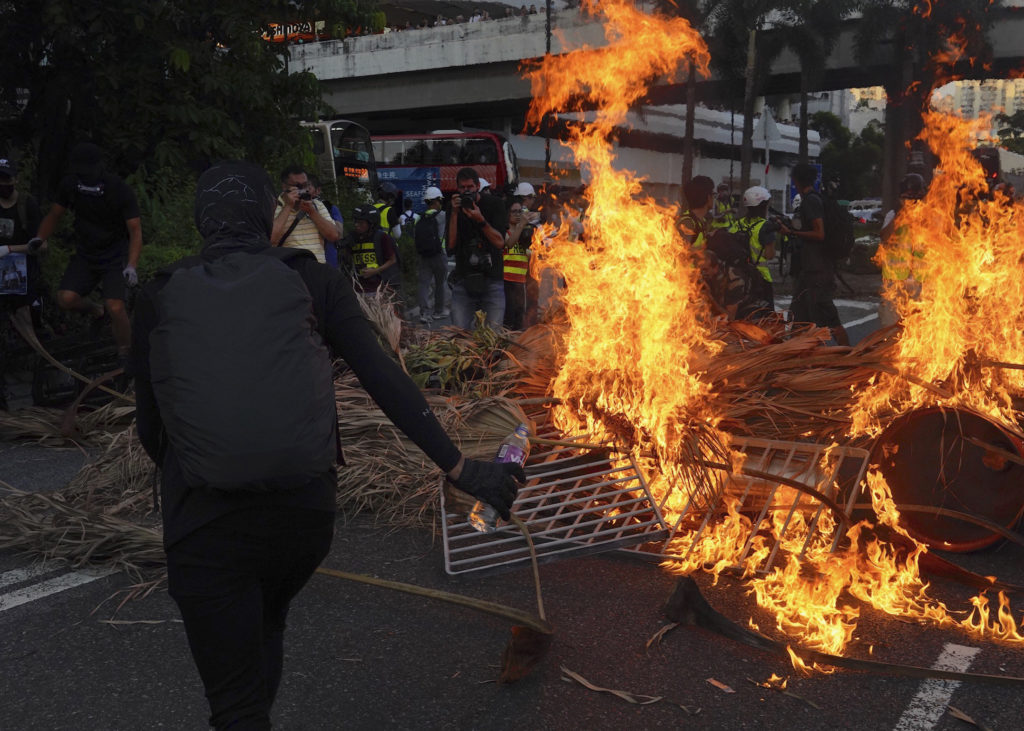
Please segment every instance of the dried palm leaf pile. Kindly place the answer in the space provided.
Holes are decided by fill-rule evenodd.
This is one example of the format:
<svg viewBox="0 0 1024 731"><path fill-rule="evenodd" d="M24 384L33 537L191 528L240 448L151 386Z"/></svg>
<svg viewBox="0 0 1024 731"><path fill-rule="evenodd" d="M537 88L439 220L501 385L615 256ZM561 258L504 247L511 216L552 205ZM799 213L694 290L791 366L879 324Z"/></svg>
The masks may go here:
<svg viewBox="0 0 1024 731"><path fill-rule="evenodd" d="M66 415L56 410L28 409L10 414L0 413L0 436L5 439L31 439L45 445L67 444L69 439L104 448L101 455L84 467L63 491L47 496L12 493L0 501L0 548L16 548L77 564L102 563L139 571L159 561L159 529L153 501L154 467L140 446L131 421L132 407L113 404L78 416L74 436L68 437ZM844 433L853 393L886 366L893 331L880 331L854 348L824 347L822 331L814 328L774 334L746 324L723 324L717 335L727 346L705 366L717 412L724 416L721 427L727 431L779 439L830 438ZM514 341L483 328L471 334L453 330L419 331L400 349L403 366L426 391L431 409L467 455L489 458L502 440L525 417L519 403L547 395L556 371L559 334L565 323L554 321L530 328ZM341 369L334 384L346 465L340 469L337 503L342 512L369 511L384 525L434 524L439 471L384 415L347 369ZM388 344L399 342L389 330Z"/></svg>

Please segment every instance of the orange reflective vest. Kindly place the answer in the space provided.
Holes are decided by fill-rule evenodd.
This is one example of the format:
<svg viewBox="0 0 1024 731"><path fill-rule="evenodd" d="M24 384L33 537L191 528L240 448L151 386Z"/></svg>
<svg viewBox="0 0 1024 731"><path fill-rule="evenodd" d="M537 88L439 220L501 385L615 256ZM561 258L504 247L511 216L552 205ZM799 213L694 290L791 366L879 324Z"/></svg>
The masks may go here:
<svg viewBox="0 0 1024 731"><path fill-rule="evenodd" d="M528 274L529 249L518 242L510 244L506 247L503 254L504 270L504 280L514 282L525 282Z"/></svg>

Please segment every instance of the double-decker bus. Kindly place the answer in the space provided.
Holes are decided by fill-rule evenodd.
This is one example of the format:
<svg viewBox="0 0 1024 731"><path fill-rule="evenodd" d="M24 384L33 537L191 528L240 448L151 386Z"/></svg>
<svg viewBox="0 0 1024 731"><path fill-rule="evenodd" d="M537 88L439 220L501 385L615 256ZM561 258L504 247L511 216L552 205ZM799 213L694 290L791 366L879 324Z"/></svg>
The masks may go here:
<svg viewBox="0 0 1024 731"><path fill-rule="evenodd" d="M487 180L495 194L501 194L509 186L515 186L520 180L515 152L509 141L499 133L483 131L438 130L428 134L376 135L372 136L373 154L381 182L392 182L403 191L404 197L414 202L414 209L421 212L423 191L429 186L436 186L447 195L456 191L456 173L463 167L473 167L480 177Z"/></svg>
<svg viewBox="0 0 1024 731"><path fill-rule="evenodd" d="M378 183L378 176L369 132L366 128L352 121L339 119L314 122L303 122L302 126L311 132L313 150L317 163L317 174L323 184L331 183L335 181L347 180L365 187L375 194Z"/></svg>

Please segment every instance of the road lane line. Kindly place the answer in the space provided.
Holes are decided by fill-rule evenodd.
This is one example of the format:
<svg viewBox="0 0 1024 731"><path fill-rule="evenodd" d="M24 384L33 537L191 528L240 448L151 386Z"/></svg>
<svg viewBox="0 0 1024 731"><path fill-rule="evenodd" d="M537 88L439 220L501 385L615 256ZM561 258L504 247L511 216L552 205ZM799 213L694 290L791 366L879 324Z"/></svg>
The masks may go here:
<svg viewBox="0 0 1024 731"><path fill-rule="evenodd" d="M871 314L849 322L843 323L844 328L849 328L869 322L878 318L878 312Z"/></svg>
<svg viewBox="0 0 1024 731"><path fill-rule="evenodd" d="M54 566L36 565L26 568L22 568L10 570L0 574L0 588L24 582L54 571L58 568Z"/></svg>
<svg viewBox="0 0 1024 731"><path fill-rule="evenodd" d="M922 683L918 692L907 707L894 728L894 731L928 731L934 727L945 713L949 702L961 682L953 680L929 679ZM951 643L947 643L939 657L932 667L936 669L963 672L969 668L974 657L980 652L980 648L967 647Z"/></svg>
<svg viewBox="0 0 1024 731"><path fill-rule="evenodd" d="M79 586L86 584L114 573L109 570L80 570L61 575L24 588L0 594L0 612Z"/></svg>

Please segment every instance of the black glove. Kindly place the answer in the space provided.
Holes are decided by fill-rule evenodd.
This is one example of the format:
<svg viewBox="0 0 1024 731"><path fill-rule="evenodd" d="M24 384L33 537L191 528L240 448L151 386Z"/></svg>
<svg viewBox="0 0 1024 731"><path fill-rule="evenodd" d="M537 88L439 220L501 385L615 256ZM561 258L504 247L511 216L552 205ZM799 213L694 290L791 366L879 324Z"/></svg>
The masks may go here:
<svg viewBox="0 0 1024 731"><path fill-rule="evenodd" d="M489 504L497 510L502 519L508 521L510 517L510 509L520 484L526 482L526 476L522 467L515 463L504 463L466 459L458 480L452 482L461 490Z"/></svg>

